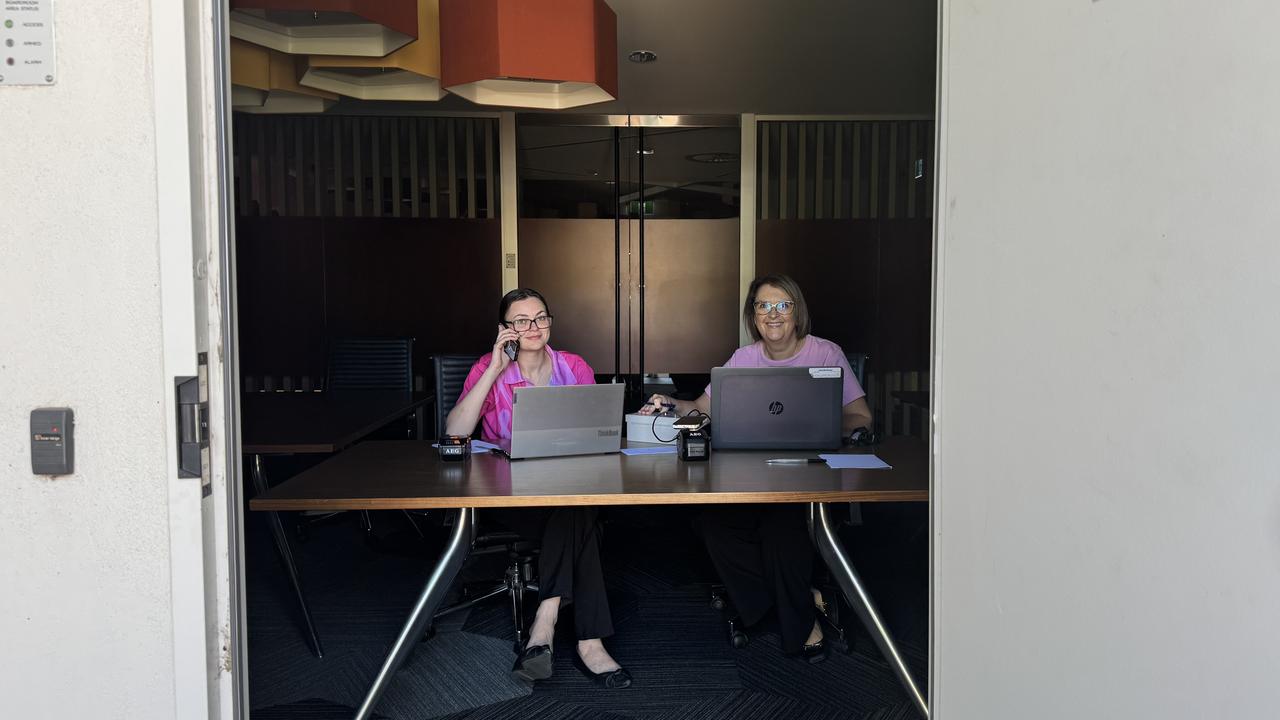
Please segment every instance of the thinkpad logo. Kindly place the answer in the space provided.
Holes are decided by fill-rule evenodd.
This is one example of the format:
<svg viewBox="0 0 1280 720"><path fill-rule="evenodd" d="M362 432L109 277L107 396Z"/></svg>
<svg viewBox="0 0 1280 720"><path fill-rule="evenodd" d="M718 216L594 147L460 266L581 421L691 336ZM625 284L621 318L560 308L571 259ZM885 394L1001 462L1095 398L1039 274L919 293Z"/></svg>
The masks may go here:
<svg viewBox="0 0 1280 720"><path fill-rule="evenodd" d="M616 436L620 434L620 431L617 429L603 429L598 431L598 437L605 437Z"/></svg>
<svg viewBox="0 0 1280 720"><path fill-rule="evenodd" d="M782 413L784 409L784 404L778 401L772 401L769 406L769 411L771 415L778 415Z"/></svg>

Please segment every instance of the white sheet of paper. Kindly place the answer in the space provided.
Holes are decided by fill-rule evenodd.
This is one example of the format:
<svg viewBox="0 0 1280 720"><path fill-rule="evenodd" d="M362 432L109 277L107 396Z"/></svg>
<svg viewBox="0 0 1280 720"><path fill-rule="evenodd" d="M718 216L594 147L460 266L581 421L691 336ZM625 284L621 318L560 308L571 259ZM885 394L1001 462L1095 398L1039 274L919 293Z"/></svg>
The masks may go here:
<svg viewBox="0 0 1280 720"><path fill-rule="evenodd" d="M829 467L839 469L888 469L892 467L873 454L820 454L819 457L826 461Z"/></svg>

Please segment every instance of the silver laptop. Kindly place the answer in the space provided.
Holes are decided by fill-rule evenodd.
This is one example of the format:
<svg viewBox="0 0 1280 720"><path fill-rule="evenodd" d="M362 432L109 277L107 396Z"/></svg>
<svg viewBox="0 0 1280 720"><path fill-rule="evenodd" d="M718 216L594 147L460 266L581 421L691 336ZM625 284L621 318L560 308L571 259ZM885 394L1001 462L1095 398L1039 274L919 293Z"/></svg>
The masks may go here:
<svg viewBox="0 0 1280 720"><path fill-rule="evenodd" d="M624 384L601 384L597 385L536 386L515 388L511 438L498 444L512 459L607 453L620 451Z"/></svg>
<svg viewBox="0 0 1280 720"><path fill-rule="evenodd" d="M717 450L726 449L836 449L842 445L841 421L843 385L842 368L838 367L713 368L711 373L712 403L712 447Z"/></svg>

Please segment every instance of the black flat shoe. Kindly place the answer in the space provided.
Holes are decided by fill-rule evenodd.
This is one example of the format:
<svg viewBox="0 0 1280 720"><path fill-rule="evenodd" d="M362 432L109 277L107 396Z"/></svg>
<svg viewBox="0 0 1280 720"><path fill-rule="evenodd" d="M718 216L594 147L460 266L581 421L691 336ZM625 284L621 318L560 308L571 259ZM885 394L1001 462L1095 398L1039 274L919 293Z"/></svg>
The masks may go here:
<svg viewBox="0 0 1280 720"><path fill-rule="evenodd" d="M623 668L604 673L595 673L589 669L579 656L575 653L573 657L574 664L581 673L600 687L604 689L623 689L629 687L632 683L632 678L629 672Z"/></svg>
<svg viewBox="0 0 1280 720"><path fill-rule="evenodd" d="M525 648L518 656L511 673L515 678L530 682L550 678L553 671L553 653L550 645L533 645Z"/></svg>
<svg viewBox="0 0 1280 720"><path fill-rule="evenodd" d="M804 645L798 656L805 660L808 664L815 664L823 662L828 659L828 648L825 638L816 643Z"/></svg>

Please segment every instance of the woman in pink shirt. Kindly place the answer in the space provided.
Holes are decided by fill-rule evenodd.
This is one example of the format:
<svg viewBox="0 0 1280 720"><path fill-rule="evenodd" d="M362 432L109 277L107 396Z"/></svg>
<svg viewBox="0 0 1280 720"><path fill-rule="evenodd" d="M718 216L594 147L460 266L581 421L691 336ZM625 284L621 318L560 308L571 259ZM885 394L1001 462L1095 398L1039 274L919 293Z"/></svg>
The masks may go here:
<svg viewBox="0 0 1280 720"><path fill-rule="evenodd" d="M625 688L631 684L631 675L609 655L601 640L613 633L601 566L597 511L595 507L561 507L487 511L486 515L524 535L540 537L539 574L541 600L525 646L519 654L511 673L528 682L551 677L553 665L552 641L560 607L572 606L578 639L575 665L604 688ZM482 438L491 440L510 439L514 389L527 386L594 384L594 372L581 357L549 347L553 317L542 294L527 288L508 292L499 303L497 335L491 353L480 358L470 370L457 403L445 421L448 435L470 435L479 424Z"/></svg>
<svg viewBox="0 0 1280 720"><path fill-rule="evenodd" d="M811 588L813 554L801 505L765 504L716 506L699 516L698 525L712 560L746 626L754 624L776 607L783 651L818 663L827 657L818 611L826 608L819 592ZM867 400L840 346L810 334L811 323L806 304L797 282L784 275L768 275L756 278L750 286L743 307L743 321L755 343L737 349L725 365L729 367L798 367L841 366L844 378L842 424L846 435L859 427L870 427L872 420ZM664 395L654 395L640 413L654 413L666 403L682 415L695 409L710 414L710 385L696 401L679 401Z"/></svg>

